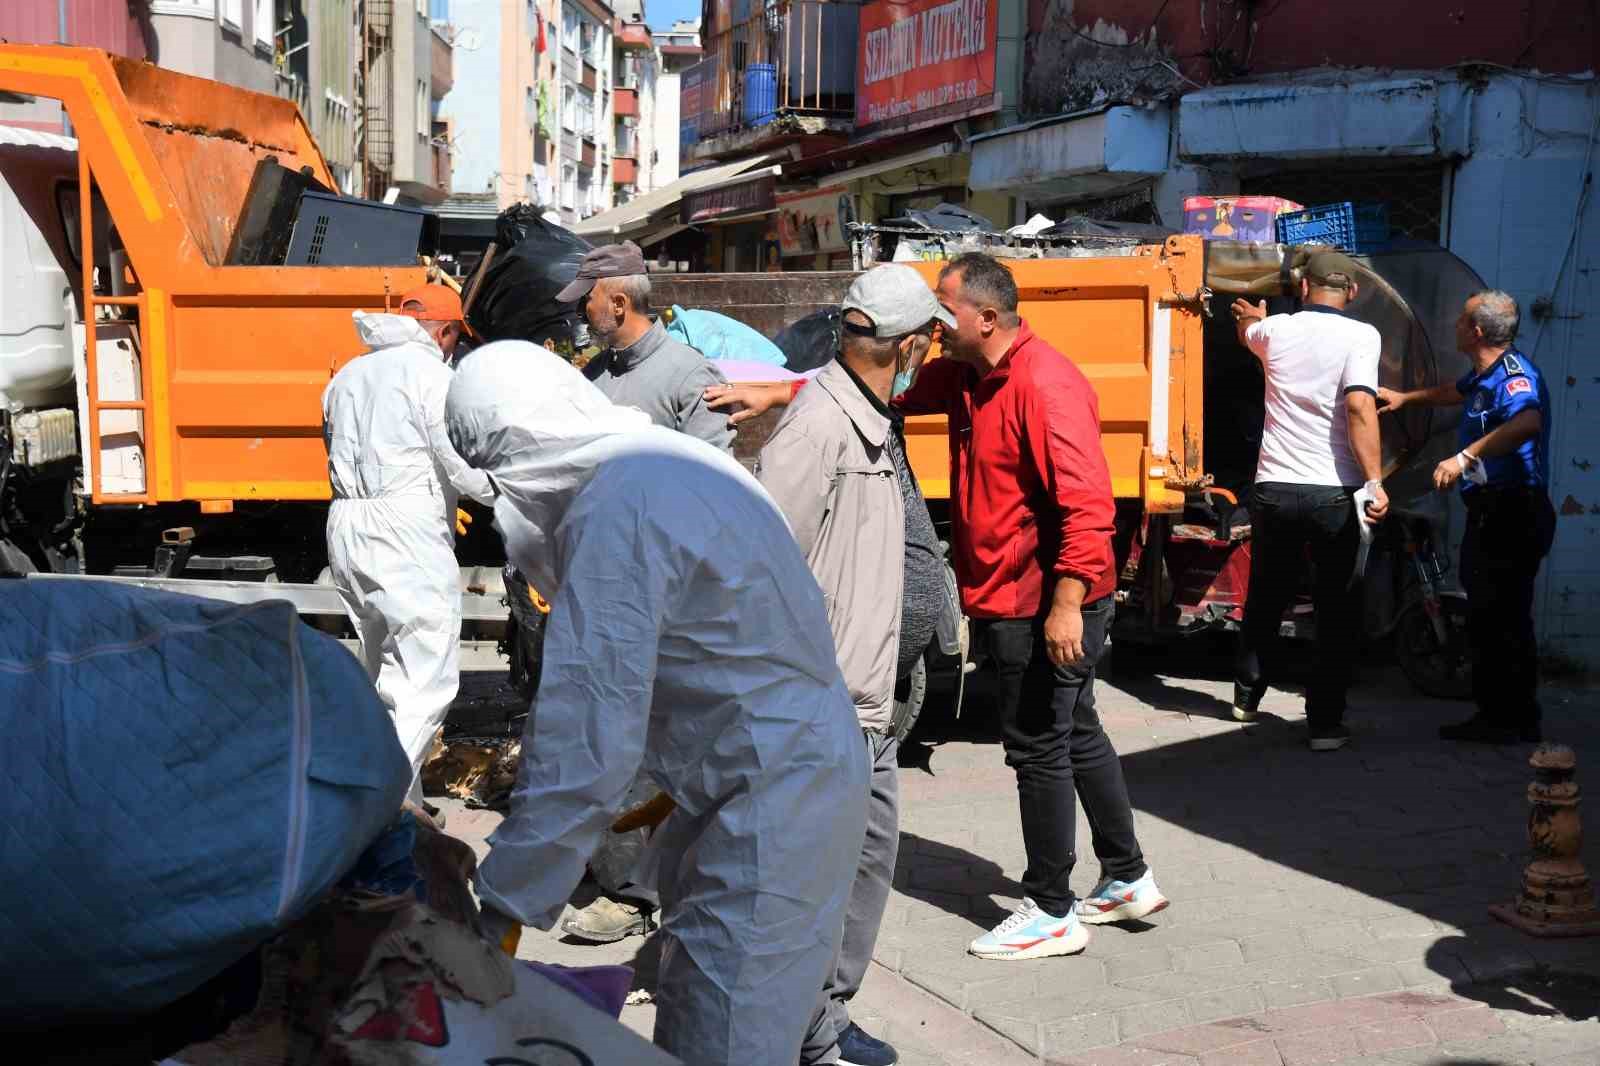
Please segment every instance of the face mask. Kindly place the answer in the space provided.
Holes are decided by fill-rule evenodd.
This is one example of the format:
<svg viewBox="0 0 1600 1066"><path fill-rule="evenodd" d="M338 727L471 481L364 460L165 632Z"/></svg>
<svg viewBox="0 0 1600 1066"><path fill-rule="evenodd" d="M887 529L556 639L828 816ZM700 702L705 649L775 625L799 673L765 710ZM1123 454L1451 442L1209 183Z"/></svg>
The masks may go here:
<svg viewBox="0 0 1600 1066"><path fill-rule="evenodd" d="M915 379L917 372L914 368L898 372L894 377L891 392L891 397L897 397L909 390Z"/></svg>

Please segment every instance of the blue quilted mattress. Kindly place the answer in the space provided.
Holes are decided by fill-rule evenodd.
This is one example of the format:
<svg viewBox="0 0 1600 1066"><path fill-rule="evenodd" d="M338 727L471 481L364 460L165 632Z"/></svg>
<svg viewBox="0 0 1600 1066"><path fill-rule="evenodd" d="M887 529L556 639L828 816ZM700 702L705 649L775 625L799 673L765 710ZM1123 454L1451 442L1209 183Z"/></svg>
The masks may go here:
<svg viewBox="0 0 1600 1066"><path fill-rule="evenodd" d="M165 1005L199 986L306 912L395 817L412 775L389 716L355 658L336 642L302 624L284 601L244 606L100 582L0 579L0 744L7 773L0 791L0 1001L0 1029L132 1017Z"/></svg>

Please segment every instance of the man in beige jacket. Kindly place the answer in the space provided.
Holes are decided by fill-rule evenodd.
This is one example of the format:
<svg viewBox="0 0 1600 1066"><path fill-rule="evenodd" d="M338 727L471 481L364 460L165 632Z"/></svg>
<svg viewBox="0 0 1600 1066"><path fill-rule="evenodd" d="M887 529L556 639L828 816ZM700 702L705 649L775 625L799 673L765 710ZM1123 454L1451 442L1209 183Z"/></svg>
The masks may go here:
<svg viewBox="0 0 1600 1066"><path fill-rule="evenodd" d="M927 354L937 325L951 320L917 273L902 264L875 267L855 281L842 304L842 352L798 395L760 454L759 479L782 509L823 592L842 673L849 687L872 761L866 833L837 961L827 980L802 1049L802 1065L837 1062L849 1066L889 1066L897 1060L893 1047L864 1033L849 1018L848 1005L866 972L892 883L898 842L897 743L892 727L897 679L907 677L932 638L945 597L942 556L928 510L907 461L900 417L888 404L893 394L905 387Z"/></svg>

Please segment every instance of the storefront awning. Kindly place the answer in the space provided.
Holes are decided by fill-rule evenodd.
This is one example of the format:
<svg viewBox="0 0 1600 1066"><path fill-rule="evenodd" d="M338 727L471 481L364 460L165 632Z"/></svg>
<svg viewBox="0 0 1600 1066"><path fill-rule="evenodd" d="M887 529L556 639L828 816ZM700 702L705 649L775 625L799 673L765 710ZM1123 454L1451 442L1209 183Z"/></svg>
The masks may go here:
<svg viewBox="0 0 1600 1066"><path fill-rule="evenodd" d="M1163 173L1168 165L1170 110L1115 105L1097 111L1060 116L998 130L973 137L969 187L975 191L1006 191L1031 199L1097 195Z"/></svg>
<svg viewBox="0 0 1600 1066"><path fill-rule="evenodd" d="M576 223L571 229L576 233L589 239L620 240L676 220L678 203L690 193L722 185L764 164L771 166L772 156L763 155L692 172L663 187L644 194L624 204Z"/></svg>
<svg viewBox="0 0 1600 1066"><path fill-rule="evenodd" d="M1353 82L1347 72L1331 72L1321 76L1300 76L1293 80L1217 87L1190 93L1181 99L1178 113L1180 158L1192 161L1225 160L1401 157L1446 159L1468 152L1465 91L1460 84L1424 76L1393 77Z"/></svg>

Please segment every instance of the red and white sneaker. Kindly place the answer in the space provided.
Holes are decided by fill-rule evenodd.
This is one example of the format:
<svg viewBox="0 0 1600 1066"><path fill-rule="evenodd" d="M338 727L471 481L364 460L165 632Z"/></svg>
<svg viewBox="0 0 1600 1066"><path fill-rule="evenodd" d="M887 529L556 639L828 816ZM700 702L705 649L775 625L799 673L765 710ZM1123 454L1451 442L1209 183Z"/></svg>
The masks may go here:
<svg viewBox="0 0 1600 1066"><path fill-rule="evenodd" d="M1030 899L1024 898L1018 909L993 929L969 943L968 953L981 958L997 960L1023 960L1078 953L1085 950L1091 936L1075 913L1059 919L1044 912Z"/></svg>
<svg viewBox="0 0 1600 1066"><path fill-rule="evenodd" d="M1104 877L1090 896L1079 899L1075 908L1078 919L1088 924L1102 924L1141 919L1165 909L1170 901L1161 893L1154 880L1152 872L1147 868L1146 873L1135 882L1125 882Z"/></svg>

